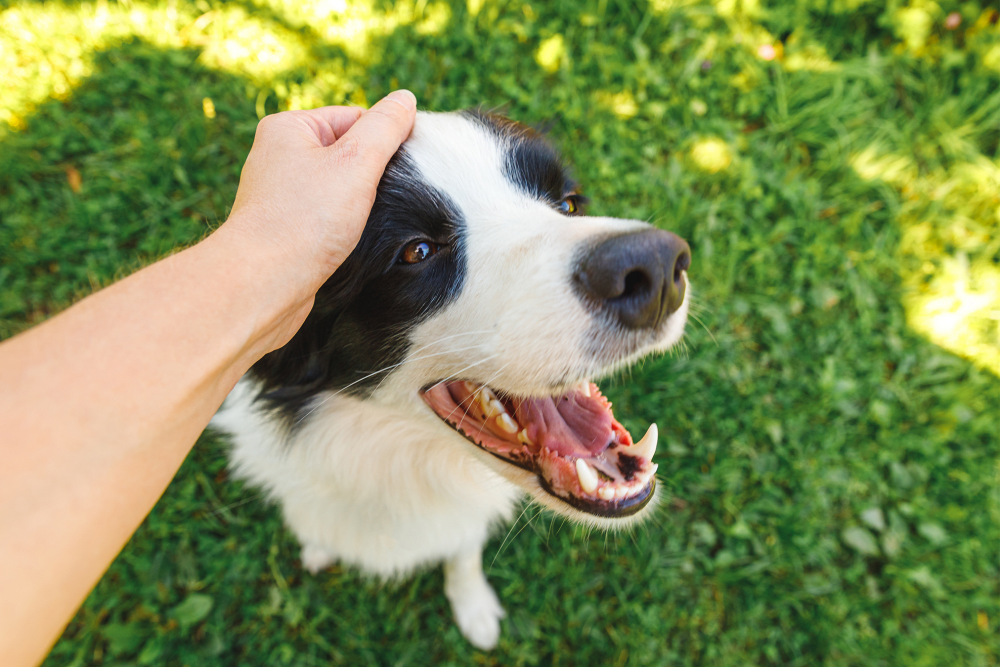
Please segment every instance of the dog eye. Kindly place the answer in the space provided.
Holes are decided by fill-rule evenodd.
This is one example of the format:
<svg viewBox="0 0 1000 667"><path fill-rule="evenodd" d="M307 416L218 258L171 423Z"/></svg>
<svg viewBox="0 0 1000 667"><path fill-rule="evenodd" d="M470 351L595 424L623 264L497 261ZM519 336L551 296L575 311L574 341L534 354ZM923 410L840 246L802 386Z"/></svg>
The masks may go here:
<svg viewBox="0 0 1000 667"><path fill-rule="evenodd" d="M557 209L562 213L566 215L576 215L580 210L576 195L571 195L564 198L557 203Z"/></svg>
<svg viewBox="0 0 1000 667"><path fill-rule="evenodd" d="M408 264L415 264L425 260L434 254L440 249L440 245L425 241L418 241L406 246L400 258L400 262Z"/></svg>

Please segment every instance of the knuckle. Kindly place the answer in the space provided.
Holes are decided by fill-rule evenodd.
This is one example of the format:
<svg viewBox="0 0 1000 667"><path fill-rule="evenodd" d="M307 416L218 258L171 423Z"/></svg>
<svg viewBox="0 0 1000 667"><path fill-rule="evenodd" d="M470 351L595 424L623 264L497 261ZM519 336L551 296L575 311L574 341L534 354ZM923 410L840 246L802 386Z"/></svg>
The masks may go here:
<svg viewBox="0 0 1000 667"><path fill-rule="evenodd" d="M361 143L358 137L347 133L338 143L338 148L337 155L340 162L347 163L353 163L357 161L361 153Z"/></svg>
<svg viewBox="0 0 1000 667"><path fill-rule="evenodd" d="M259 136L263 134L269 133L271 129L274 124L274 115L267 115L260 119L258 122L256 133Z"/></svg>

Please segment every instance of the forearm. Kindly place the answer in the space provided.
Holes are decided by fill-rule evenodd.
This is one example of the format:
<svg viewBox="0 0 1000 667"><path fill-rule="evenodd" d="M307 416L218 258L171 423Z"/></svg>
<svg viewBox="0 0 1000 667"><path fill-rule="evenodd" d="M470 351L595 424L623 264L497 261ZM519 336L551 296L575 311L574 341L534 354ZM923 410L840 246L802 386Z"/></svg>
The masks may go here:
<svg viewBox="0 0 1000 667"><path fill-rule="evenodd" d="M383 169L412 128L417 104L410 92L396 91L366 111L345 107L285 112L262 119L243 170L231 219L202 243L144 270L88 298L44 324L0 345L0 626L0 665L12 667L37 663L98 578L164 490L198 436L233 385L257 358L287 342L308 314L316 290L352 251L367 219Z"/></svg>
<svg viewBox="0 0 1000 667"><path fill-rule="evenodd" d="M40 659L83 598L162 493L196 439L235 382L254 360L276 344L274 332L284 313L304 311L309 306L268 302L262 296L289 293L268 288L267 282L291 279L267 273L276 265L237 235L221 231L207 241L154 265L90 297L30 332L0 345L0 462L0 590L4 591L0 617L0 665L33 664Z"/></svg>

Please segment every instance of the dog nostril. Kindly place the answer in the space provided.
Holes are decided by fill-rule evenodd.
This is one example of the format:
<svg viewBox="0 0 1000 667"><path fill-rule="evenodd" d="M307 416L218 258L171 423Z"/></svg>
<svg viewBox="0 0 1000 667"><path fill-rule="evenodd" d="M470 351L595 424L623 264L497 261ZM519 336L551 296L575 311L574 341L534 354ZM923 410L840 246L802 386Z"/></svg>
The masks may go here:
<svg viewBox="0 0 1000 667"><path fill-rule="evenodd" d="M622 234L598 241L580 258L574 278L587 305L598 309L610 315L626 329L655 329L682 305L685 297L686 285L684 275L691 263L690 251L686 242L670 232L654 229L649 229Z"/></svg>
<svg viewBox="0 0 1000 667"><path fill-rule="evenodd" d="M674 265L673 278L674 282L677 283L681 282L683 272L689 270L691 259L690 253L685 251L680 254Z"/></svg>
<svg viewBox="0 0 1000 667"><path fill-rule="evenodd" d="M624 288L622 292L619 296L621 298L627 298L640 293L647 291L651 285L649 277L644 271L638 270L632 270L624 277Z"/></svg>

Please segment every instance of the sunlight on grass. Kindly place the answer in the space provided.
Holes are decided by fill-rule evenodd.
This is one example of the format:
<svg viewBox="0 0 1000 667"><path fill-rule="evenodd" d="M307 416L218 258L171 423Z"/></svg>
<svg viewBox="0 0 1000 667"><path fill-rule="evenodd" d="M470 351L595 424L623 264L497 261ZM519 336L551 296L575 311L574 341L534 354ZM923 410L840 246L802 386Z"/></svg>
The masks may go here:
<svg viewBox="0 0 1000 667"><path fill-rule="evenodd" d="M911 280L911 289L904 301L908 323L912 328L943 348L967 358L1000 376L1000 269L982 260L971 266L965 254L959 256L944 258L941 269L927 285L919 285L919 281Z"/></svg>
<svg viewBox="0 0 1000 667"><path fill-rule="evenodd" d="M974 3L969 3L959 11L947 16L938 4L929 0L911 0L904 6L898 7L892 14L891 24L898 41L894 46L896 53L906 53L930 61L961 62L961 53L955 50L954 33L961 34L966 51L980 54L981 62L988 70L1000 71L1000 25L997 21L998 13L996 6L985 9L976 14ZM953 22L949 27L949 17Z"/></svg>
<svg viewBox="0 0 1000 667"><path fill-rule="evenodd" d="M73 87L91 73L92 52L110 48L135 36L163 48L199 47L203 49L202 62L209 67L238 73L254 81L263 82L304 61L307 50L300 37L287 29L249 16L240 7L209 11L198 17L187 8L172 5L133 3L128 7L100 2L69 7L56 4L23 3L0 13L0 44L7 76L0 97L0 118L16 129L23 125L23 119L34 107L50 97L63 98L69 95Z"/></svg>
<svg viewBox="0 0 1000 667"><path fill-rule="evenodd" d="M787 39L783 64L785 70L792 71L829 72L837 69L839 65L831 60L824 47L820 45L811 43L803 43L798 35L794 34Z"/></svg>
<svg viewBox="0 0 1000 667"><path fill-rule="evenodd" d="M924 48L933 29L935 20L940 18L941 10L937 3L929 0L914 0L910 5L896 10L893 17L893 23L897 34L902 37L905 47L913 52L917 52Z"/></svg>
<svg viewBox="0 0 1000 667"><path fill-rule="evenodd" d="M258 7L271 10L252 14L242 7L227 6L202 13L191 5L175 3L109 3L102 1L75 5L18 3L0 13L0 66L6 74L0 91L0 121L15 130L23 127L26 118L37 105L50 98L63 99L92 72L91 55L136 37L163 48L200 48L200 60L206 66L242 76L261 88L264 99L272 88L285 108L303 108L349 97L355 103L366 103L363 93L346 81L345 71L338 63L318 63L308 84L285 84L279 80L282 74L310 63L310 46L316 42L342 47L357 65L370 64L380 56L369 48L372 39L389 34L403 25L411 25L418 34L438 34L451 20L450 8L442 2L401 2L385 11L374 8L371 0L262 1Z"/></svg>
<svg viewBox="0 0 1000 667"><path fill-rule="evenodd" d="M567 55L563 35L557 34L541 42L535 57L537 63L546 71L550 73L554 73L559 69Z"/></svg>
<svg viewBox="0 0 1000 667"><path fill-rule="evenodd" d="M305 62L308 49L301 36L274 23L251 16L241 8L228 8L224 10L213 10L201 16L176 34L176 41L185 46L200 46L203 50L200 59L206 65L212 68L240 74L253 81L262 83L270 80L280 73Z"/></svg>
<svg viewBox="0 0 1000 667"><path fill-rule="evenodd" d="M899 218L902 235L899 247L907 322L913 329L938 345L1000 375L1000 269L990 261L1000 249L1000 165L980 155L956 162L948 168L940 166L922 173L912 155L889 152L876 142L851 158L851 164L857 174L866 181L880 180L897 188L903 197ZM939 145L958 154L969 149L962 138L963 128L942 132Z"/></svg>
<svg viewBox="0 0 1000 667"><path fill-rule="evenodd" d="M638 113L639 109L638 105L632 93L628 90L613 94L602 92L597 94L595 97L597 104L612 111L617 117L624 120L633 117Z"/></svg>
<svg viewBox="0 0 1000 667"><path fill-rule="evenodd" d="M900 187L907 187L915 181L917 177L916 166L912 156L906 155L896 155L887 153L879 146L874 144L851 158L851 165L859 176L865 180L869 181L878 179Z"/></svg>
<svg viewBox="0 0 1000 667"><path fill-rule="evenodd" d="M712 137L698 140L693 145L690 152L690 158L697 168L709 174L714 174L729 168L733 160L732 152L727 143L720 139Z"/></svg>
<svg viewBox="0 0 1000 667"><path fill-rule="evenodd" d="M387 9L377 8L373 0L256 0L256 6L269 8L283 20L296 27L312 31L327 44L340 46L352 57L366 63L377 62L380 54L370 48L372 40L390 34L401 26L413 25L418 34L438 34L447 27L451 19L451 10L445 3L407 0L397 2Z"/></svg>
<svg viewBox="0 0 1000 667"><path fill-rule="evenodd" d="M379 54L369 48L372 39L390 34L400 26L414 24L418 34L437 34L450 22L450 9L442 3L435 3L427 6L423 13L418 14L416 6L411 2L400 2L392 10L383 12L375 9L369 4L362 2L350 3L347 9L339 18L318 30L328 43L342 46L349 55L368 63L378 61Z"/></svg>

